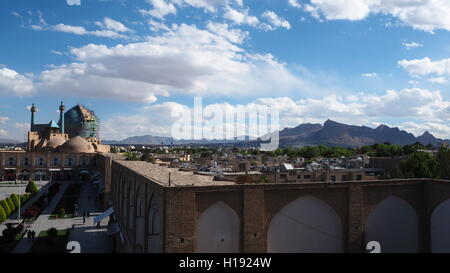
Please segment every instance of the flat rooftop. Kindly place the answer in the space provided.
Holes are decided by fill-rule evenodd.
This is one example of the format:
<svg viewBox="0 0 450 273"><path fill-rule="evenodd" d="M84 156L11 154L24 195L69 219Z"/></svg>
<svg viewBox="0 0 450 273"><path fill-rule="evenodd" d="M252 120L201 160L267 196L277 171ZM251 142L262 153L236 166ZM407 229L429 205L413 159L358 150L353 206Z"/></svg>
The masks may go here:
<svg viewBox="0 0 450 273"><path fill-rule="evenodd" d="M146 177L155 182L163 186L169 186L169 173L170 175L171 186L207 186L230 185L234 185L234 182L226 181L213 181L214 177L215 176L194 174L192 171L180 171L179 168L169 168L166 166L160 166L157 164L148 163L143 161L134 161L114 160L114 162L126 167L131 170Z"/></svg>

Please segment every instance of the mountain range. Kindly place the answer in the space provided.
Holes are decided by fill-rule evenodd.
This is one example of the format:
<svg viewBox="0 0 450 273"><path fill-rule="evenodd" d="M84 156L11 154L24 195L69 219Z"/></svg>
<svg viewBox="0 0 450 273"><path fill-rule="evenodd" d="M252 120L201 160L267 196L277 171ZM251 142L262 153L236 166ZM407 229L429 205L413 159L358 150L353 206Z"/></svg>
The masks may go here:
<svg viewBox="0 0 450 273"><path fill-rule="evenodd" d="M4 145L15 144L13 145L21 143L20 141L9 139L0 138L0 145Z"/></svg>
<svg viewBox="0 0 450 273"><path fill-rule="evenodd" d="M328 119L323 125L317 124L302 124L294 128L286 128L280 132L280 145L283 147L292 146L321 145L345 147L353 148L362 146L388 142L397 145L405 145L412 144L419 142L425 145L429 144L436 145L443 143L450 143L450 140L444 140L435 137L427 131L417 138L411 133L407 132L396 127L392 128L386 125L381 125L374 129L369 127L343 124Z"/></svg>
<svg viewBox="0 0 450 273"><path fill-rule="evenodd" d="M388 142L397 145L405 145L412 144L419 142L425 145L429 144L436 145L443 143L450 143L450 140L444 140L435 137L427 131L417 138L411 133L407 132L396 127L390 127L386 125L381 125L374 129L369 127L343 124L328 119L323 125L306 123L293 128L285 128L279 132L280 142L280 147L315 145L323 145L353 148L362 146ZM235 140L176 140L170 137L162 137L146 135L144 136L136 136L125 139L121 141L102 141L106 144L118 144L123 145L132 144L143 145L174 144L205 143L203 144L222 143L229 143Z"/></svg>

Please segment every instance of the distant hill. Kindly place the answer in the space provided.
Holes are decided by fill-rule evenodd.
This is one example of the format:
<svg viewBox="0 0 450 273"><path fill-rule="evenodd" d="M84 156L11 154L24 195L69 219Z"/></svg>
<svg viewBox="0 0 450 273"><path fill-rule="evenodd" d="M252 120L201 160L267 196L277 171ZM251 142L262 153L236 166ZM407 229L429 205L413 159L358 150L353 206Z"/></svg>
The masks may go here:
<svg viewBox="0 0 450 273"><path fill-rule="evenodd" d="M419 142L425 145L430 144L436 145L443 142L450 142L449 140L444 140L436 138L427 131L421 136L416 138L413 134L407 132L396 127L392 128L385 125L381 125L374 129L369 127L343 124L328 119L321 128L317 130L317 124L309 134L298 135L298 129L301 125L295 128L285 129L280 132L280 140L281 146L293 146L316 145L323 145L345 147L353 148L362 146L388 142L397 145L405 145L412 144Z"/></svg>
<svg viewBox="0 0 450 273"><path fill-rule="evenodd" d="M22 142L20 141L10 139L6 139L0 138L0 145L2 145L15 144L13 145L19 144Z"/></svg>
<svg viewBox="0 0 450 273"><path fill-rule="evenodd" d="M323 125L319 124L301 124L293 128L286 128L280 131L280 147L316 145L322 145L353 148L362 146L388 142L397 145L404 145L413 144L419 142L425 145L429 144L436 145L443 143L450 143L450 140L445 140L437 138L428 132L424 132L422 136L416 137L412 134L396 127L392 128L385 125L381 125L376 128L372 128L365 126L348 125L330 120L327 120ZM245 137L240 137L238 141L227 139L229 140L176 140L170 137L162 137L146 135L144 136L135 136L119 141L102 141L106 144L113 144L126 145L130 144L141 145L178 144L201 144L224 143L242 142Z"/></svg>
<svg viewBox="0 0 450 273"><path fill-rule="evenodd" d="M162 137L149 135L146 135L142 136L136 136L130 137L120 141L113 141L115 140L110 141L106 140L102 142L105 144L120 144L127 145L125 144L145 145L157 145L162 143L165 144L170 144L175 141L174 140L173 138L169 137Z"/></svg>
<svg viewBox="0 0 450 273"><path fill-rule="evenodd" d="M322 125L320 124L312 124L308 123L306 124L301 124L294 128L286 128L280 131L280 138L289 139L293 139L298 138L305 137L309 135L322 129Z"/></svg>

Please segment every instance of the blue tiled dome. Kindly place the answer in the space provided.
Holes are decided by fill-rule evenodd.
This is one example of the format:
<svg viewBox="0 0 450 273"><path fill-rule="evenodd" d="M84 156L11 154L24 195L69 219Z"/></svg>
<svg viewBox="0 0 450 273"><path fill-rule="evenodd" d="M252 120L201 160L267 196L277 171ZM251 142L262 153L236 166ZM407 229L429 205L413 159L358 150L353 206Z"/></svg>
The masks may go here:
<svg viewBox="0 0 450 273"><path fill-rule="evenodd" d="M76 136L80 136L84 138L98 138L98 134L99 122L95 113L82 105L79 104L64 113L65 133L69 134L69 137L72 138Z"/></svg>

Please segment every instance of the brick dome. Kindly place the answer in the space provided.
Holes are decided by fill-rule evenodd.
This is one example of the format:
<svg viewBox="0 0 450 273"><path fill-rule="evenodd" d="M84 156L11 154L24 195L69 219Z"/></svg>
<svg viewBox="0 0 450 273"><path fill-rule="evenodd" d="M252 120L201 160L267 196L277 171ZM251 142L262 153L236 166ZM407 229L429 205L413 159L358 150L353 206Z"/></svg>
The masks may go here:
<svg viewBox="0 0 450 273"><path fill-rule="evenodd" d="M66 142L61 146L61 151L67 153L93 153L96 151L95 150L91 143L90 143L85 139L83 137L77 136L72 138Z"/></svg>

